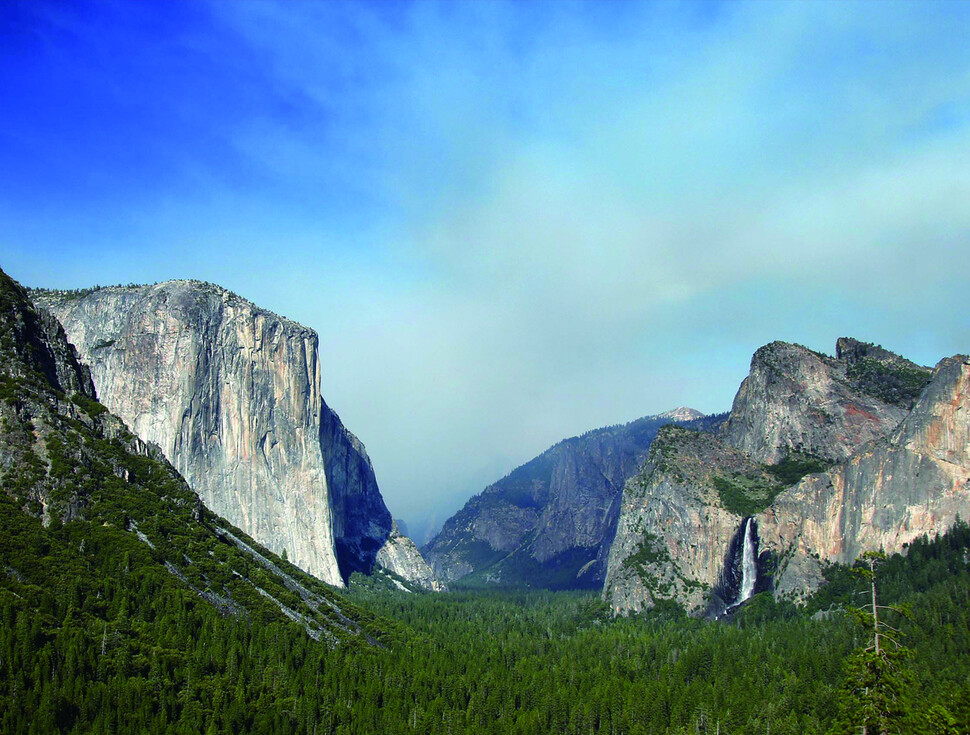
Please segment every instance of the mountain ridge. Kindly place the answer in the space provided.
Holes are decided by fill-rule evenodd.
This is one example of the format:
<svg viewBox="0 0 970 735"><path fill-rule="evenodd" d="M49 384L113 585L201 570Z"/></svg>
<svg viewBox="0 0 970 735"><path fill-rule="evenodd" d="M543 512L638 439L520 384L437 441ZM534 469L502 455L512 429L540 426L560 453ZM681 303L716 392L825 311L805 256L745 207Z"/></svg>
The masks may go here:
<svg viewBox="0 0 970 735"><path fill-rule="evenodd" d="M677 600L695 613L717 614L736 601L737 589L724 584L727 571L735 562L737 532L749 517L754 519L759 589L774 589L780 596L800 599L821 584L824 563L850 563L865 550L902 551L905 543L925 533L944 533L959 515L970 514L970 455L968 398L970 366L963 355L944 359L931 371L872 344L840 337L835 358L789 343L773 342L755 351L749 376L741 383L729 417L715 437L682 435L681 449L668 449L668 442L655 443L641 476L626 484L617 535L611 549L603 595L616 614L646 609L661 600ZM852 372L853 365L863 365L867 370Z"/></svg>
<svg viewBox="0 0 970 735"><path fill-rule="evenodd" d="M638 469L659 427L674 420L668 413L592 430L560 441L471 498L462 509L446 521L440 533L421 549L437 575L450 581L465 578L465 583L534 586L556 588L599 588L604 577L606 557L618 514L618 504L624 481ZM718 416L689 419L688 423L717 425ZM676 409L681 415L696 416L694 409Z"/></svg>

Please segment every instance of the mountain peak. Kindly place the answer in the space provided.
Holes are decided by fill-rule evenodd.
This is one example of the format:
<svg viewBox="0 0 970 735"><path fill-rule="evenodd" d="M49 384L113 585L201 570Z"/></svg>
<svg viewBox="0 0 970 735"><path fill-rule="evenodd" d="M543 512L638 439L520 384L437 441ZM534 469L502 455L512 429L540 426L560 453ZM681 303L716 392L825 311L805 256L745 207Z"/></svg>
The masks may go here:
<svg viewBox="0 0 970 735"><path fill-rule="evenodd" d="M657 419L668 419L674 421L690 421L701 418L706 415L695 409L688 407L682 406L657 415Z"/></svg>

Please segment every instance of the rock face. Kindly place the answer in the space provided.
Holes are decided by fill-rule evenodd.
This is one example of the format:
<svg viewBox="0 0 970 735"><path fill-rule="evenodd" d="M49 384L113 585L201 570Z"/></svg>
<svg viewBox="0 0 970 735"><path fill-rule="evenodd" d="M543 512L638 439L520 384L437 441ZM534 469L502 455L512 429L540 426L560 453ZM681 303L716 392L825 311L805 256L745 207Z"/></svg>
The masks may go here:
<svg viewBox="0 0 970 735"><path fill-rule="evenodd" d="M761 466L742 453L724 444L712 435L670 426L662 428L651 448L649 458L639 474L626 483L615 539L610 550L605 583L606 598L616 612L638 611L653 606L658 599L675 599L692 611L706 604L708 594L716 586L723 568L726 548L709 540L731 538L743 517L725 508L713 481L716 476L742 474L770 483Z"/></svg>
<svg viewBox="0 0 970 735"><path fill-rule="evenodd" d="M384 568L392 571L409 581L427 590L440 591L447 591L447 586L436 579L431 569L423 558L414 542L406 536L401 534L395 521L390 535L377 554L377 564Z"/></svg>
<svg viewBox="0 0 970 735"><path fill-rule="evenodd" d="M24 290L0 270L0 526L0 556L4 561L4 594L17 602L16 615L51 621L51 612L73 584L77 601L90 594L85 610L103 618L106 632L117 614L134 649L163 646L145 612L152 618L167 600L197 600L179 611L196 628L211 620L196 613L207 604L248 628L251 620L300 625L309 637L332 644L354 637L364 642L376 642L356 619L362 617L325 585L276 558L205 507L156 446L142 441L96 400L90 375L57 321L36 310ZM146 604L143 611L116 604L112 613L105 604L92 604L94 592L110 588L115 601L136 599Z"/></svg>
<svg viewBox="0 0 970 735"><path fill-rule="evenodd" d="M904 545L921 535L940 533L952 526L957 516L967 517L970 511L970 360L965 355L942 360L910 414L888 437L867 444L845 462L822 474L812 475L781 495L759 517L759 528L763 542L777 551L782 562L776 585L778 593L799 597L820 583L822 562L850 563L864 551L882 549L889 553L903 551Z"/></svg>
<svg viewBox="0 0 970 735"><path fill-rule="evenodd" d="M559 443L470 500L463 509L445 523L441 532L422 550L438 577L449 581L472 575L478 583L535 586L550 588L601 588L605 574L607 557L619 514L619 503L624 482L638 471L660 426L675 421L704 422L699 412L680 408L675 415L665 414L643 418L626 425L604 428ZM715 426L717 418L706 422Z"/></svg>
<svg viewBox="0 0 970 735"><path fill-rule="evenodd" d="M224 289L196 281L173 281L152 286L103 288L81 293L34 292L34 299L55 315L90 368L100 400L141 438L157 444L208 506L276 553L286 552L291 561L332 585L342 586L344 576L355 570L369 570L391 530L391 519L378 490L371 464L359 441L346 429L320 396L320 371L317 336L312 330L262 309Z"/></svg>
<svg viewBox="0 0 970 735"><path fill-rule="evenodd" d="M843 460L864 443L888 434L907 415L913 390L902 395L878 388L886 384L878 377L891 375L915 380L917 394L929 378L929 371L879 348L843 338L839 342L838 358L834 359L794 344L775 342L759 349L753 357L749 376L743 381L735 399L729 419L722 429L725 441L762 462L777 463L793 450L831 460Z"/></svg>
<svg viewBox="0 0 970 735"><path fill-rule="evenodd" d="M334 535L338 562L342 578L346 580L354 572L370 573L381 547L390 537L392 526L391 516L382 499L371 462L362 443L342 423L337 415L324 402L321 414L320 443L333 512ZM393 571L409 579L407 575L391 567Z"/></svg>
<svg viewBox="0 0 970 735"><path fill-rule="evenodd" d="M42 375L53 389L69 394L78 393L90 397L94 397L94 389L89 369L79 362L76 351L66 340L64 331L59 322L48 313L34 309L25 290L0 271L0 280L4 288L0 293L3 316L2 335L5 362L9 376L23 376L28 369Z"/></svg>
<svg viewBox="0 0 970 735"><path fill-rule="evenodd" d="M759 547L757 591L775 586L776 592L799 598L820 584L822 562L851 562L865 550L901 551L916 536L946 531L958 516L970 515L970 417L968 409L968 359L959 356L945 360L932 372L875 346L843 338L838 341L836 359L793 345L776 342L759 349L718 438L672 429L662 431L641 473L626 484L603 595L619 613L648 608L662 598L678 601L694 612L717 613L733 602L738 580L731 581L743 519L752 516Z"/></svg>

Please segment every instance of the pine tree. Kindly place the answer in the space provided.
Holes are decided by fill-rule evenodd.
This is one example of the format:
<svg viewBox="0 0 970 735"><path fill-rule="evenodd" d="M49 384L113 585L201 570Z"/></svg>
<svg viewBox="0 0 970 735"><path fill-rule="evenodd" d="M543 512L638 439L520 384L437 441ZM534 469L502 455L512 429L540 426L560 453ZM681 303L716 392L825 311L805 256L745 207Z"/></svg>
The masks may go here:
<svg viewBox="0 0 970 735"><path fill-rule="evenodd" d="M845 661L845 678L840 694L840 715L832 732L866 735L892 735L908 731L913 714L909 699L914 683L914 678L904 665L913 653L899 643L900 632L880 618L880 614L887 612L904 613L895 606L878 605L876 578L876 567L886 558L883 552L867 552L858 560L855 571L869 583L870 602L864 608L851 608L850 612L870 635L868 646L855 651Z"/></svg>

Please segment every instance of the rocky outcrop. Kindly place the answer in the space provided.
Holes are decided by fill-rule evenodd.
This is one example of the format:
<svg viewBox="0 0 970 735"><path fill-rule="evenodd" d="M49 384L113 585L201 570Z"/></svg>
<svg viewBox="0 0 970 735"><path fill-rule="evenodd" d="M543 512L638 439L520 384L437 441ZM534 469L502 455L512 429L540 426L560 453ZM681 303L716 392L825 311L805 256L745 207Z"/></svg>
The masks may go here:
<svg viewBox="0 0 970 735"><path fill-rule="evenodd" d="M762 542L776 551L782 561L776 583L778 594L800 597L820 584L823 563L850 563L864 551L881 549L889 553L902 551L907 543L920 535L941 533L952 526L957 516L970 517L970 358L958 356L942 360L910 414L888 437L867 444L846 461L821 474L811 476L780 495L758 519Z"/></svg>
<svg viewBox="0 0 970 735"><path fill-rule="evenodd" d="M843 337L838 339L836 346L836 359L846 366L846 380L854 390L877 397L886 402L910 410L931 378L931 369L916 364L877 345Z"/></svg>
<svg viewBox="0 0 970 735"><path fill-rule="evenodd" d="M742 478L748 488L768 492L778 481L760 464L711 435L669 425L661 429L651 448L648 460L639 474L626 483L615 539L610 550L603 596L617 614L651 608L659 600L674 600L695 613L712 605L712 593L717 590L724 568L728 544L743 520L743 514L727 507L719 486L729 479L737 485ZM722 611L728 600L716 600L713 605Z"/></svg>
<svg viewBox="0 0 970 735"><path fill-rule="evenodd" d="M102 288L84 292L34 292L34 298L56 316L90 368L100 399L143 439L157 444L209 507L265 545L330 584L340 586L352 571L369 571L391 531L391 518L379 493L372 466L361 444L321 399L317 335L310 329L264 310L220 287L195 281L173 281L152 286Z"/></svg>
<svg viewBox="0 0 970 735"><path fill-rule="evenodd" d="M929 371L875 346L844 338L839 341L838 358L832 358L794 344L774 342L759 349L752 358L750 374L741 384L728 419L722 429L724 440L761 462L776 463L794 451L834 461L844 460L863 444L886 435L906 416L913 391L918 393L929 378ZM893 390L893 380L909 388L908 392Z"/></svg>
<svg viewBox="0 0 970 735"><path fill-rule="evenodd" d="M752 516L759 550L757 590L773 585L778 593L799 599L819 585L824 563L850 563L865 550L902 551L914 537L946 531L958 516L970 515L970 408L968 404L970 361L960 356L944 360L932 372L874 345L843 338L838 341L836 359L778 341L759 349L718 438L669 429L662 430L640 475L626 485L603 593L617 613L649 608L660 599L673 599L697 613L722 611L735 600L726 578L731 575L744 519Z"/></svg>
<svg viewBox="0 0 970 735"><path fill-rule="evenodd" d="M436 579L431 569L423 558L414 542L406 536L401 534L395 521L390 535L377 554L375 563L423 589L430 591L447 591L447 586Z"/></svg>
<svg viewBox="0 0 970 735"><path fill-rule="evenodd" d="M699 413L687 408L672 413L646 417L626 425L603 428L559 443L470 500L463 509L446 522L441 532L422 550L438 577L449 581L472 575L482 583L560 588L601 588L605 575L608 552L615 531L623 485L639 469L660 426L676 421L704 422ZM713 427L717 419L707 421Z"/></svg>

